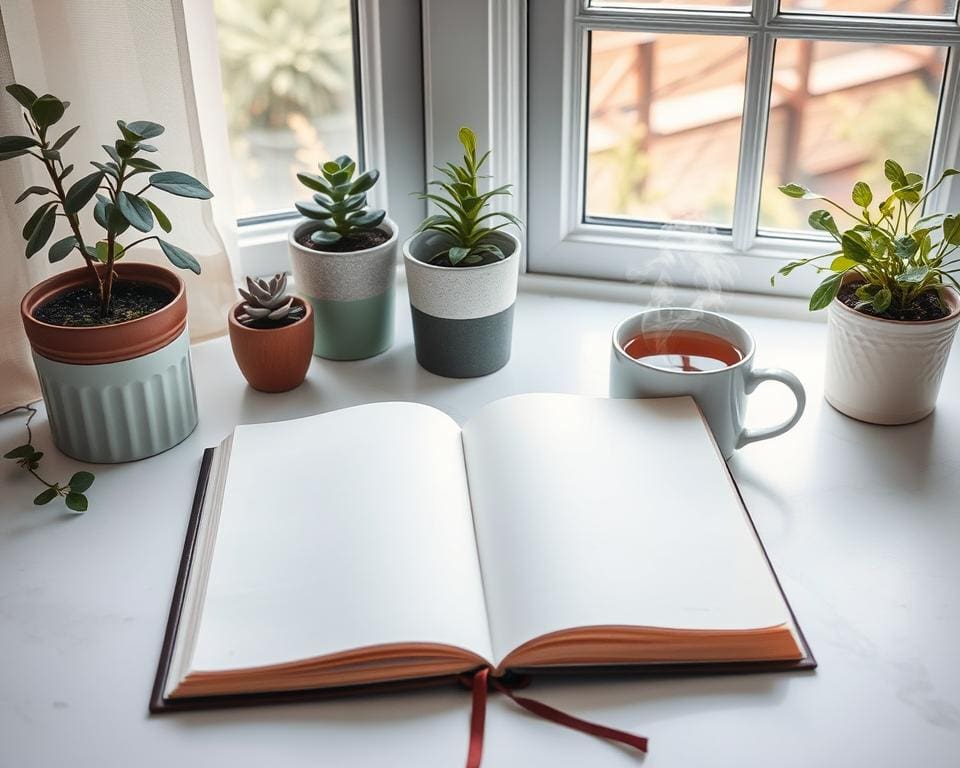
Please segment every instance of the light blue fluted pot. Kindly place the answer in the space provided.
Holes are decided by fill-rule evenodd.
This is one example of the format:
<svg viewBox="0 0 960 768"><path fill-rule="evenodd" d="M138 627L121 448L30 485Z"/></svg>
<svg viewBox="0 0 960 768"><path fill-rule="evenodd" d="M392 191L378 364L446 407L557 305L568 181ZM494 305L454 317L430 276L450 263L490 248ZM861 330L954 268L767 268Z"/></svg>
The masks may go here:
<svg viewBox="0 0 960 768"><path fill-rule="evenodd" d="M139 460L162 452L178 444L191 434L198 422L197 404L192 375L188 332L186 329L166 347L136 358L105 364L73 364L54 361L33 352L33 358L40 381L54 443L64 453L79 460L97 463L115 463Z"/></svg>

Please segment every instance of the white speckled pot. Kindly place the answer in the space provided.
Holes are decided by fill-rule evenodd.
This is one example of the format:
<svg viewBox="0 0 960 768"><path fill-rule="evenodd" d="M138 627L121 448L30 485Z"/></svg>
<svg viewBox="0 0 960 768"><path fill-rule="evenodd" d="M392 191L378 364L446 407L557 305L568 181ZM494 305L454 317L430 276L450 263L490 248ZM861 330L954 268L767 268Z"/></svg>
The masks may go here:
<svg viewBox="0 0 960 768"><path fill-rule="evenodd" d="M360 251L346 252L319 251L300 245L295 238L317 227L317 221L301 220L289 232L288 243L296 292L305 297L312 305L315 326L314 355L335 360L352 360L366 358L382 353L392 345L394 336L395 279L397 258L398 236L397 224L385 218L380 227L390 238L380 245Z"/></svg>
<svg viewBox="0 0 960 768"><path fill-rule="evenodd" d="M469 267L448 267L425 263L446 246L447 238L443 233L428 231L414 236L404 243L404 259L413 323L417 359L424 368L439 375L460 378L482 376L500 369L508 362L511 353L513 311L516 298L521 244L513 235L502 231L490 236L490 240L502 249L508 258L495 263Z"/></svg>
<svg viewBox="0 0 960 768"><path fill-rule="evenodd" d="M896 321L873 317L853 309L835 298L828 310L828 339L824 396L832 406L844 414L865 422L887 425L905 424L922 419L934 410L944 370L960 318L960 297L953 289L946 289L945 298L952 311L946 318L933 321Z"/></svg>

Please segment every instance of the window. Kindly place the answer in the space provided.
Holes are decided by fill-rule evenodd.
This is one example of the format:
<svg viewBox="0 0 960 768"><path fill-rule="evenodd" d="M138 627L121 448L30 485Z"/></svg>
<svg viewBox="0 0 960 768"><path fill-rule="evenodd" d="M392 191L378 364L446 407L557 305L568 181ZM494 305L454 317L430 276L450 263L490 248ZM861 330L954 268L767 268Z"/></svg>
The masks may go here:
<svg viewBox="0 0 960 768"><path fill-rule="evenodd" d="M530 0L529 83L529 267L533 271L769 291L769 277L785 259L822 247L806 226L808 208L782 196L776 186L793 180L844 201L857 180L883 189L882 161L890 156L922 174L934 175L957 162L957 127L951 109L958 71L950 47L960 45L956 0L779 0L685 0L633 2L606 0ZM777 287L800 295L816 277L799 273ZM951 191L945 188L929 205L946 206Z"/></svg>
<svg viewBox="0 0 960 768"><path fill-rule="evenodd" d="M297 171L315 171L319 162L346 153L358 160L362 169L377 168L382 176L367 198L373 206L385 208L402 233L412 231L424 216L425 205L411 194L424 188L424 127L420 0L209 0L215 13L226 123L230 142L239 269L245 274L262 275L289 270L287 235L297 214L292 204L309 195L296 178Z"/></svg>
<svg viewBox="0 0 960 768"><path fill-rule="evenodd" d="M223 90L232 161L234 205L240 220L293 212L293 202L305 195L295 175L300 171L315 171L318 164L345 153L357 158L360 148L354 31L350 0L214 0Z"/></svg>

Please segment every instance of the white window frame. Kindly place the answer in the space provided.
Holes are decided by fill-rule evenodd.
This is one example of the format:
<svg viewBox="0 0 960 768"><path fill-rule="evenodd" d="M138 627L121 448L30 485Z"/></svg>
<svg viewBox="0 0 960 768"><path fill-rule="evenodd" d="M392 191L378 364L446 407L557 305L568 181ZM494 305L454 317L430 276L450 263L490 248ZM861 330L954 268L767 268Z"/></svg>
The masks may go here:
<svg viewBox="0 0 960 768"><path fill-rule="evenodd" d="M529 0L529 130L528 271L642 282L660 281L700 289L729 289L770 294L770 277L781 265L794 258L822 252L824 241L816 236L757 233L761 179L775 42L777 38L914 43L945 46L948 52L929 174L933 178L960 158L960 122L954 115L960 72L960 27L956 19L779 13L777 0L754 0L753 10L732 10L590 7L589 0ZM584 193L588 34L591 29L731 35L747 38L749 46L737 184L731 232L681 230L668 226L594 223L584 221ZM777 294L803 296L819 281L810 269L777 283ZM960 203L960 184L946 183L928 201L929 209L954 210ZM726 272L699 268L705 256L723 259L733 268Z"/></svg>
<svg viewBox="0 0 960 768"><path fill-rule="evenodd" d="M384 208L403 233L417 226L425 214L425 205L409 193L422 190L424 183L424 151L420 38L420 0L355 0L355 16L359 43L357 47L359 76L361 136L365 168L379 168L382 177L368 195L371 205ZM263 275L290 270L287 236L299 216L292 208L289 215L273 215L261 221L241 219L235 226L236 250L233 261L242 274Z"/></svg>

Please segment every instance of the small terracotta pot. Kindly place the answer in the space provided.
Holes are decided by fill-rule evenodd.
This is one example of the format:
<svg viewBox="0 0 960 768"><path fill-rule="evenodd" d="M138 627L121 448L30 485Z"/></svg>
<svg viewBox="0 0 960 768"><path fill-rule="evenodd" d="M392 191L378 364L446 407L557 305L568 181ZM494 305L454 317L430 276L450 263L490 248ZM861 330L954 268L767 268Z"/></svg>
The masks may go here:
<svg viewBox="0 0 960 768"><path fill-rule="evenodd" d="M313 355L314 333L313 311L309 303L295 296L294 304L305 308L304 317L292 324L274 329L258 329L249 327L239 322L238 318L243 302L239 302L232 307L229 314L229 334L234 355L240 369L250 386L260 391L273 393L289 391L303 383Z"/></svg>

